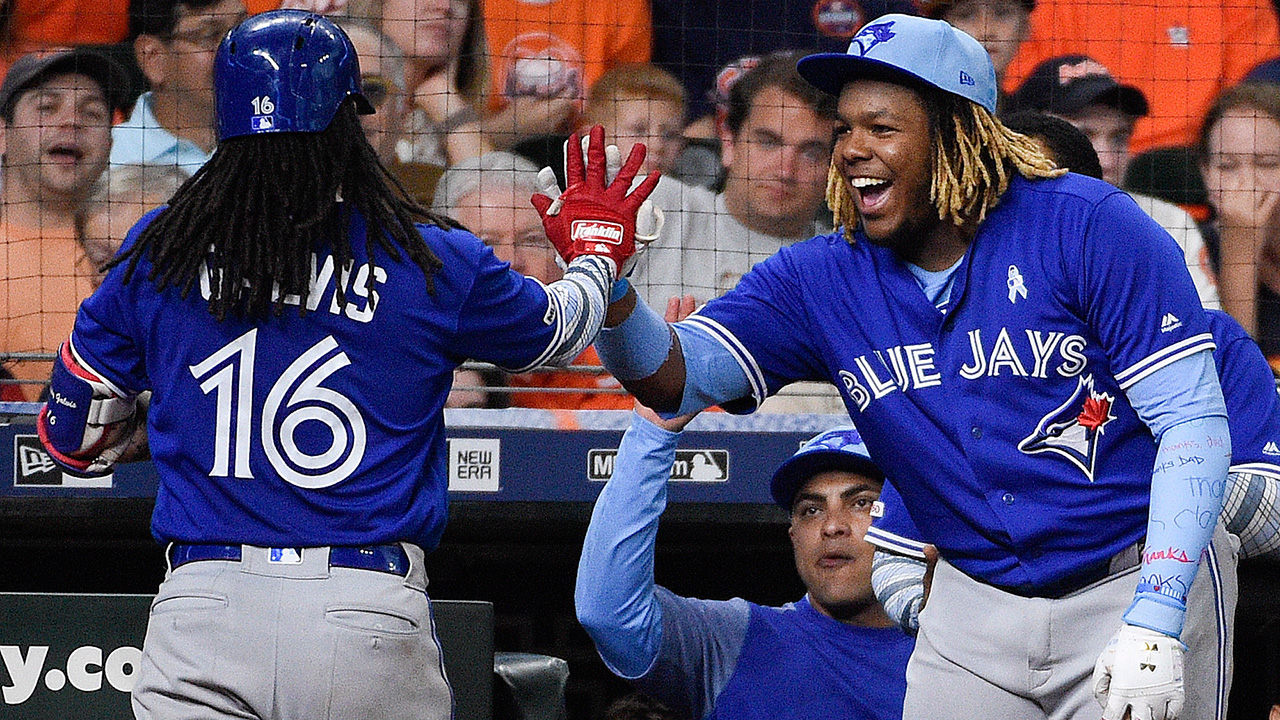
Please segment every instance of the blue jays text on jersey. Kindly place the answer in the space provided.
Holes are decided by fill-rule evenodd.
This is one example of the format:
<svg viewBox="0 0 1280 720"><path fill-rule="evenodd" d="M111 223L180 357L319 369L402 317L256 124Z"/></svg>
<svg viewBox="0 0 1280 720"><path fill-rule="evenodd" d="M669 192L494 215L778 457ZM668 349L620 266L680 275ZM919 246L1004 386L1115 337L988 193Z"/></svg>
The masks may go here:
<svg viewBox="0 0 1280 720"><path fill-rule="evenodd" d="M1088 178L1069 174L1061 179L1032 181L1015 176L1006 195L982 225L956 272L950 298L940 307L927 300L912 272L890 251L862 239L851 245L835 234L791 246L751 271L736 290L712 302L685 322L719 339L749 377L756 403L789 382L805 379L828 380L844 391L846 405L877 463L893 478L923 532L939 540L952 563L970 575L1002 587L1033 593L1083 564L1108 558L1145 535L1148 491L1157 445L1127 400L1123 390L1164 365L1213 347L1206 320L1175 242L1122 191Z"/></svg>
<svg viewBox="0 0 1280 720"><path fill-rule="evenodd" d="M1280 479L1280 396L1276 391L1274 377L1258 346L1232 317L1221 311L1207 310L1207 314L1215 345L1214 358L1228 411L1232 450L1231 473L1248 473ZM927 540L916 526L892 483L887 481L872 511L873 521L867 532L867 540L878 548L924 560L923 545ZM1229 529L1239 534L1246 528L1240 527L1233 530L1229 512L1223 511Z"/></svg>
<svg viewBox="0 0 1280 720"><path fill-rule="evenodd" d="M364 254L364 223L357 215L349 229L355 256L350 267L338 268L324 249L315 253L305 316L296 307L303 298L286 297L283 313L262 320L232 316L220 322L207 310L207 286L184 297L172 286L160 294L147 278L152 265L143 258L128 285L122 267L110 273L99 290L82 305L69 345L79 360L128 395L154 389L148 421L150 451L160 479L151 531L161 541L289 547L328 545L362 546L407 540L429 550L437 544L447 513L447 468L442 410L456 365L470 357L520 369L545 357L562 335L549 291L538 282L516 274L470 233L418 226L428 245L443 262L430 293L420 267L408 260L396 261L377 249L372 272ZM128 243L156 216L152 213L134 228ZM343 289L345 305L335 297Z"/></svg>

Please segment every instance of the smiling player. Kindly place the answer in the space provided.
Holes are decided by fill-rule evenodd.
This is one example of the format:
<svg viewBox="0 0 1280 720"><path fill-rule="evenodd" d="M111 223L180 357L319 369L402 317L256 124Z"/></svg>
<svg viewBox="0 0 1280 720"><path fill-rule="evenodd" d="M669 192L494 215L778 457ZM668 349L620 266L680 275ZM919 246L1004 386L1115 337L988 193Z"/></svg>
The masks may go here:
<svg viewBox="0 0 1280 720"><path fill-rule="evenodd" d="M627 295L613 305L598 347L606 365L643 403L666 412L687 413L718 402L746 411L794 380L827 380L843 390L846 407L870 450L926 537L946 539L910 666L904 716L909 720L992 717L1098 719L1091 678L1098 663L1104 718L1214 718L1226 703L1207 679L1218 674L1216 644L1229 638L1234 588L1234 559L1218 521L1231 444L1207 323L1176 243L1126 195L1105 183L1059 171L1028 138L1008 131L995 119L996 83L991 61L978 42L941 21L890 14L863 28L845 54L812 55L800 61L799 71L809 82L839 98L837 138L827 196L842 230L784 249L745 276L736 289L672 327ZM1182 646L1184 621L1210 627L1206 642Z"/></svg>

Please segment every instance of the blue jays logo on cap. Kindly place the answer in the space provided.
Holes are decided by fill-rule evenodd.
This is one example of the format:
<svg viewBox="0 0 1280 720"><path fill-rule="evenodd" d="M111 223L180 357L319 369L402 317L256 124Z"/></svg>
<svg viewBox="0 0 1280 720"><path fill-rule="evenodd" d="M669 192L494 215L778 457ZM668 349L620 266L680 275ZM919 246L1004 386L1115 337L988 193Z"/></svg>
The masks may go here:
<svg viewBox="0 0 1280 720"><path fill-rule="evenodd" d="M790 458L777 469L771 481L771 491L776 503L785 509L789 509L797 492L812 476L825 471L844 471L857 473L883 480L883 474L870 458L868 451L857 430L851 426L844 426L825 431L810 439Z"/></svg>
<svg viewBox="0 0 1280 720"><path fill-rule="evenodd" d="M863 29L852 39L849 48L850 55L853 51L856 45L860 55L865 56L874 46L887 41L896 36L892 31L893 21L871 24Z"/></svg>
<svg viewBox="0 0 1280 720"><path fill-rule="evenodd" d="M807 56L798 61L797 70L809 83L830 94L838 96L847 82L862 79L901 82L911 85L923 84L954 94L978 104L994 114L997 94L995 72L989 55L978 41L944 21L899 14L887 14L865 27L854 37L845 53L823 53Z"/></svg>

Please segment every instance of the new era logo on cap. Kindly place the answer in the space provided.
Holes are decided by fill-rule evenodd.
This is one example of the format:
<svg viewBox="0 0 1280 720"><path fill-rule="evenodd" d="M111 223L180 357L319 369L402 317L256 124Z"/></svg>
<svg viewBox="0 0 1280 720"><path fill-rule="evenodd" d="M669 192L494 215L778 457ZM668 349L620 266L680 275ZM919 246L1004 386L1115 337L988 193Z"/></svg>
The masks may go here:
<svg viewBox="0 0 1280 720"><path fill-rule="evenodd" d="M571 225L571 240L575 243L602 243L610 245L621 245L624 231L622 224L595 220L574 220Z"/></svg>
<svg viewBox="0 0 1280 720"><path fill-rule="evenodd" d="M994 69L989 55L978 41L943 21L902 14L885 14L854 36L845 54L820 53L802 58L796 68L809 83L830 94L838 96L846 83L862 78L895 82L900 78L912 83L919 81L974 102L995 113L997 86Z"/></svg>

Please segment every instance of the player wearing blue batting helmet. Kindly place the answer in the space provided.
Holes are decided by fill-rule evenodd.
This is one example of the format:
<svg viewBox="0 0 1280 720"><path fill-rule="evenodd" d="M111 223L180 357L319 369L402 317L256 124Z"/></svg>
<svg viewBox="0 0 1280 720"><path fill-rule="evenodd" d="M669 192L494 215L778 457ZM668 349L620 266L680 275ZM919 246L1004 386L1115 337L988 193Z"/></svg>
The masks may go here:
<svg viewBox="0 0 1280 720"><path fill-rule="evenodd" d="M788 511L792 508L796 494L810 478L823 471L844 471L863 475L883 482L884 474L871 459L868 451L857 430L850 425L825 431L808 440L797 452L777 469L772 477L770 487L775 503Z"/></svg>
<svg viewBox="0 0 1280 720"><path fill-rule="evenodd" d="M356 51L346 34L335 24L323 16L299 10L279 10L254 16L231 30L221 42L215 60L215 97L219 139L265 133L298 132L320 132L329 126L342 103L349 97L353 98L358 114L372 114L376 111L361 92L361 75Z"/></svg>

